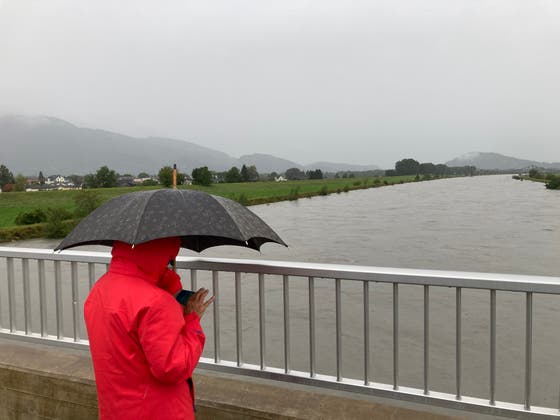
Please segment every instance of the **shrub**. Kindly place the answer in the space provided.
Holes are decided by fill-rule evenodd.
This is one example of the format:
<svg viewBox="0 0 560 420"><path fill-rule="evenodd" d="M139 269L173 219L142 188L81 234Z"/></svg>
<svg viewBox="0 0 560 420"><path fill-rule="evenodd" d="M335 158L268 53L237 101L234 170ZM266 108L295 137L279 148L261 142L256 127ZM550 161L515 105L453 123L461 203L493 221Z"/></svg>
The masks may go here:
<svg viewBox="0 0 560 420"><path fill-rule="evenodd" d="M535 179L539 179L543 177L543 176L536 168L532 168L529 172L529 177Z"/></svg>
<svg viewBox="0 0 560 420"><path fill-rule="evenodd" d="M545 185L547 189L560 189L560 176L556 176L547 183Z"/></svg>
<svg viewBox="0 0 560 420"><path fill-rule="evenodd" d="M101 203L101 198L98 192L96 191L81 190L76 196L74 200L76 207L75 213L77 217L85 217L98 207Z"/></svg>
<svg viewBox="0 0 560 420"><path fill-rule="evenodd" d="M324 186L320 189L319 194L325 196L323 195L328 195L328 188L326 185Z"/></svg>
<svg viewBox="0 0 560 420"><path fill-rule="evenodd" d="M235 200L239 203L245 206L246 206L249 204L249 200L245 193L241 193L237 199Z"/></svg>
<svg viewBox="0 0 560 420"><path fill-rule="evenodd" d="M19 226L0 229L0 242L22 240L36 238L40 238L44 236L45 230L45 226L42 224L35 224L33 225Z"/></svg>
<svg viewBox="0 0 560 420"><path fill-rule="evenodd" d="M344 193L345 192L348 192L350 190L349 185L345 185L343 188Z"/></svg>
<svg viewBox="0 0 560 420"><path fill-rule="evenodd" d="M353 182L353 186L357 186L361 185L361 181L359 180Z"/></svg>
<svg viewBox="0 0 560 420"><path fill-rule="evenodd" d="M288 195L288 200L297 200L299 197L299 186L298 186L291 189Z"/></svg>
<svg viewBox="0 0 560 420"><path fill-rule="evenodd" d="M17 215L15 222L18 225L28 225L45 222L47 218L46 213L41 209L38 208L28 212L22 212Z"/></svg>
<svg viewBox="0 0 560 420"><path fill-rule="evenodd" d="M69 233L74 224L66 222L72 218L72 213L64 208L49 208L46 213L47 215L45 231L47 238L60 238L65 236Z"/></svg>
<svg viewBox="0 0 560 420"><path fill-rule="evenodd" d="M13 192L14 190L14 184L10 183L6 184L4 184L1 189L3 193L4 192Z"/></svg>

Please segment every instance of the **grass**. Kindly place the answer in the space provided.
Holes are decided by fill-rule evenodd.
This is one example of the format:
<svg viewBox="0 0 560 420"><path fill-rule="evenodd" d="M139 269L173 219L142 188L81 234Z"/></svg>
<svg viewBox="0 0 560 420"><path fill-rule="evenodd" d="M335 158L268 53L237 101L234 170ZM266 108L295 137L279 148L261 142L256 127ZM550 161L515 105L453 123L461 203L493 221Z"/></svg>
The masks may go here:
<svg viewBox="0 0 560 420"><path fill-rule="evenodd" d="M180 187L203 191L235 200L245 205L251 205L275 202L335 193L346 192L352 190L376 187L414 181L414 176L397 176L393 177L367 178L343 178L278 182L265 182L221 184L214 184L207 187L195 185ZM20 212L28 212L37 208L45 209L50 208L57 209L61 208L72 212L76 209L75 198L79 192L78 190L68 190L64 191L0 193L0 241L38 237L43 237L44 224L24 226L17 226L14 221ZM133 187L96 189L102 202L129 192L162 188L160 187L140 187Z"/></svg>
<svg viewBox="0 0 560 420"><path fill-rule="evenodd" d="M297 188L298 198L334 193L348 186L348 190L374 187L373 178L336 178L334 179L310 180L278 182L273 181L269 182L218 184L214 184L208 187L196 186L190 186L189 188L195 189L237 200L240 195L244 194L248 201L248 205L267 203L288 200ZM414 181L414 176L398 176L393 177L383 177L377 186L382 186L385 180L390 184Z"/></svg>
<svg viewBox="0 0 560 420"><path fill-rule="evenodd" d="M74 200L79 191L77 190L70 190L60 191L33 192L13 192L0 194L0 228L15 226L15 219L20 212L26 212L38 208L44 209L49 208L63 208L72 212L74 211L76 206ZM119 188L97 189L102 201L106 201L113 197L137 190L153 189L157 187L130 187L128 188Z"/></svg>

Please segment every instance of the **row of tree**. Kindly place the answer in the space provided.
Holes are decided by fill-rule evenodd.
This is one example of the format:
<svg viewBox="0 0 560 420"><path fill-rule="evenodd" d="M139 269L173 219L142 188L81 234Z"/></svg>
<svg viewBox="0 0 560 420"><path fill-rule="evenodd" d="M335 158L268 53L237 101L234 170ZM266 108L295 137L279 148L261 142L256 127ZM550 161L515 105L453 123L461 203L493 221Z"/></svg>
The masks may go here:
<svg viewBox="0 0 560 420"><path fill-rule="evenodd" d="M210 171L206 166L193 169L191 175L193 184L204 185L210 185L215 182L226 183L255 182L261 180L276 180L282 175L288 180L323 179L325 174L319 169L304 171L298 168L290 168L282 174L274 172L261 177L255 165L242 165L242 168L233 167L223 172ZM94 173L89 173L84 176L72 175L67 177L74 185L89 189L94 188L111 188L119 185L119 179L126 178L135 179L132 175L127 174L121 175L107 166L102 166ZM138 178L143 180L142 185L162 185L169 188L173 181L173 168L169 166L163 166L155 178L144 172L138 173ZM20 174L15 178L6 166L0 165L0 187L10 184L9 190L24 191L26 184L26 178ZM177 171L177 184L182 185L187 178L186 174ZM45 178L41 170L38 180L41 185L45 184Z"/></svg>
<svg viewBox="0 0 560 420"><path fill-rule="evenodd" d="M408 158L395 162L395 169L385 171L385 176L406 175L431 176L474 175L476 171L475 166L449 167L443 164L421 163L414 159ZM191 174L193 184L208 186L215 182L235 183L242 182L256 182L261 178L254 165L243 165L240 169L235 166L224 172L212 172L206 166L193 169ZM85 188L108 188L117 186L119 179L123 177L133 179L133 175L121 175L106 166L102 166L94 173L88 174L82 177L73 174L72 180L76 186L81 185ZM144 172L138 174L138 178L144 179L143 185L162 185L169 188L173 182L173 167L164 165L159 171L156 179ZM15 178L6 166L0 164L0 188L4 189L5 185L11 185L11 189L18 191L25 191L26 178L20 174ZM287 180L322 179L326 177L320 169L305 171L294 167L285 171L284 175ZM177 171L177 184L183 184L187 178L186 174ZM276 179L281 175L273 172L263 178L271 181ZM41 171L39 177L39 183L44 184L45 179ZM352 176L352 172L341 175L345 177Z"/></svg>
<svg viewBox="0 0 560 420"><path fill-rule="evenodd" d="M471 176L476 174L476 167L472 166L450 167L444 164L421 163L412 158L408 158L395 162L395 170L388 170L385 172L386 176L412 175L427 176L448 176L452 175L465 176Z"/></svg>

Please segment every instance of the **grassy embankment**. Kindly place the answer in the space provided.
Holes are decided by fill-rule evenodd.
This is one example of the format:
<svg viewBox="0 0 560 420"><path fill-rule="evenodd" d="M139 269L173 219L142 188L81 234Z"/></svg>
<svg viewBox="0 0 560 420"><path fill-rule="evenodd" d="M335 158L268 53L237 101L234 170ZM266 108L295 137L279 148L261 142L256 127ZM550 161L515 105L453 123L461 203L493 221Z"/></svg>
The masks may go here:
<svg viewBox="0 0 560 420"><path fill-rule="evenodd" d="M344 178L279 182L266 182L219 184L214 184L208 187L196 186L180 187L199 190L226 197L240 202L245 205L254 205L336 193L343 193L353 190L376 187L414 181L414 176L396 176L394 177L362 178ZM49 208L56 209L63 209L73 213L76 209L76 204L74 200L80 191L76 190L66 191L30 192L13 192L0 194L0 241L6 241L45 237L45 222L32 225L17 226L15 220L19 213L31 211L38 208L45 210ZM110 188L93 190L98 194L102 202L123 194L135 191L154 189L159 187L128 187L126 188ZM75 225L77 219L68 222L69 226Z"/></svg>

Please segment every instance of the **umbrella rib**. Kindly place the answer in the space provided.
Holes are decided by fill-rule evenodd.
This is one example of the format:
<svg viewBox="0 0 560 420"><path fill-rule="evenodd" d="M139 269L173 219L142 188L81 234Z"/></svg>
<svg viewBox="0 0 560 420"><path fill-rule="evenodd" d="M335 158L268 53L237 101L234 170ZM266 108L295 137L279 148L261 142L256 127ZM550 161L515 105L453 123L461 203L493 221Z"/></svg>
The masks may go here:
<svg viewBox="0 0 560 420"><path fill-rule="evenodd" d="M217 203L220 207L220 208L224 209L227 216L232 222L233 225L237 231L238 234L240 238L245 238L245 236L241 230L237 222L232 215L223 205L216 197L212 196L212 198L216 204ZM245 242L246 242L251 238L246 238L248 239L240 239Z"/></svg>
<svg viewBox="0 0 560 420"><path fill-rule="evenodd" d="M139 229L142 225L142 223L146 214L145 210L148 205L152 199L157 193L157 190L155 193L151 194L144 204L142 211L142 215L137 225L134 239L131 245L135 245L138 238L138 235Z"/></svg>

